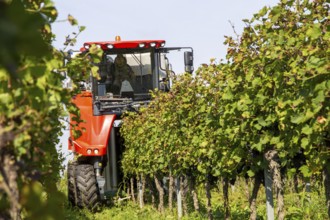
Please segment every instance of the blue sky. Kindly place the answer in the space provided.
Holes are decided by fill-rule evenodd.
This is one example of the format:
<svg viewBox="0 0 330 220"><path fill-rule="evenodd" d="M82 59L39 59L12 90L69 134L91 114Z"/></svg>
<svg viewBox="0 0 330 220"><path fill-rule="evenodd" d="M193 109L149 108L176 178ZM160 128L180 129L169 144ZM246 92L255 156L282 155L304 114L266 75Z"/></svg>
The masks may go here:
<svg viewBox="0 0 330 220"><path fill-rule="evenodd" d="M272 6L277 4L280 0L233 0L229 1L213 0L205 0L201 1L193 0L169 0L165 1L149 0L130 1L126 0L55 0L54 2L59 13L58 20L65 19L69 13L78 20L79 25L86 26L86 30L79 36L77 44L73 49L79 49L84 42L91 41L101 41L114 40L116 35L120 35L123 40L152 39L162 39L166 40L166 46L186 46L194 48L194 63L196 68L202 63L209 63L210 58L220 59L225 57L227 47L223 44L225 35L231 36L235 35L230 23L234 24L236 32L240 34L245 26L241 19L250 18L264 6ZM78 28L70 26L68 22L58 22L53 25L53 31L56 35L56 40L53 45L59 49L63 48L64 37Z"/></svg>

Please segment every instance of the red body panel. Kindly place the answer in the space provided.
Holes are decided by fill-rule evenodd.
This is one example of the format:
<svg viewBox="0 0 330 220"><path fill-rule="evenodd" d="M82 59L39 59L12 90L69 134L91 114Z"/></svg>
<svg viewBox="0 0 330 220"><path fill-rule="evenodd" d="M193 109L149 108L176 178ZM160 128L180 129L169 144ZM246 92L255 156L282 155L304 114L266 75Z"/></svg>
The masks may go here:
<svg viewBox="0 0 330 220"><path fill-rule="evenodd" d="M89 92L84 92L76 96L73 101L80 110L80 119L85 121L79 124L79 128L82 132L82 135L75 140L72 133L72 129L70 129L70 133L69 150L80 154L86 156L100 156L106 154L107 144L109 140L109 135L115 119L117 115L110 115L94 116L92 106L92 94ZM93 151L98 148L98 152L96 155ZM90 149L92 153L88 154L86 150ZM71 124L75 122L71 120Z"/></svg>

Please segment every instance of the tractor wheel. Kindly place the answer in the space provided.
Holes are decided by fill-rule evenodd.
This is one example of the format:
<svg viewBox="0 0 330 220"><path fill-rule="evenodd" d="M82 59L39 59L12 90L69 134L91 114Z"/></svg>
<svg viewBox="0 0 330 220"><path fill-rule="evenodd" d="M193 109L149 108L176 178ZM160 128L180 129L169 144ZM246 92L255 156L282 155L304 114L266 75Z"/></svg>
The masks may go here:
<svg viewBox="0 0 330 220"><path fill-rule="evenodd" d="M86 164L81 164L76 166L76 173L77 196L77 203L78 207L82 207L80 208L86 207L91 210L96 210L99 205L100 199L99 192L97 184L95 175L94 168L92 165Z"/></svg>
<svg viewBox="0 0 330 220"><path fill-rule="evenodd" d="M77 164L76 162L69 162L68 165L67 170L67 174L68 192L68 198L69 204L73 205L71 206L76 206L77 199L77 192L75 183L74 172L76 168Z"/></svg>

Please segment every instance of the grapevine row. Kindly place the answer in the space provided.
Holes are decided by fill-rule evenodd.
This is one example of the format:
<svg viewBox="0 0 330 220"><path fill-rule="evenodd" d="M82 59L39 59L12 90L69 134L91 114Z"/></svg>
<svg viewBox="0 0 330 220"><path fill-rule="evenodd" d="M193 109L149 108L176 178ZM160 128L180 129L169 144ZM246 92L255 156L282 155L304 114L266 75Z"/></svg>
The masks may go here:
<svg viewBox="0 0 330 220"><path fill-rule="evenodd" d="M193 76L187 74L176 77L171 91L167 93L155 92L154 99L149 106L136 113L131 113L126 116L121 131L125 139L126 150L122 162L122 166L126 176L143 176L158 179L165 176L185 177L195 182L205 184L207 193L210 181L221 177L228 188L228 182L240 177L254 177L257 184L265 170L269 170L274 180L279 205L277 214L279 219L284 219L283 178L299 174L306 178L323 173L328 212L330 217L330 184L329 180L330 166L330 116L329 31L329 5L324 1L294 1L282 0L278 5L271 8L265 7L253 16L252 20L245 20L246 26L241 36L237 40L227 36L225 43L228 47L226 60L219 63L212 59L209 65L202 65ZM251 206L251 216L255 215L255 207ZM229 217L229 207L226 212ZM210 211L208 218L212 218Z"/></svg>

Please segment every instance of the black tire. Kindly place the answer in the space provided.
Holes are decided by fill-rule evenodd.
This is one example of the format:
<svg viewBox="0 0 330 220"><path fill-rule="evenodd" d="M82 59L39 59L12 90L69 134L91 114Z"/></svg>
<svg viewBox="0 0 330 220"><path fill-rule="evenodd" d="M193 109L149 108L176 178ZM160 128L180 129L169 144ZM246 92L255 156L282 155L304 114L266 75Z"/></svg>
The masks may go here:
<svg viewBox="0 0 330 220"><path fill-rule="evenodd" d="M76 175L77 195L77 206L81 208L85 207L93 211L96 211L100 203L100 199L98 187L93 166L88 164L81 164L76 166L75 175Z"/></svg>
<svg viewBox="0 0 330 220"><path fill-rule="evenodd" d="M76 168L77 164L76 162L69 162L68 165L67 170L67 174L68 198L69 204L73 206L76 206L77 199L77 193L76 189L74 176L74 172Z"/></svg>

